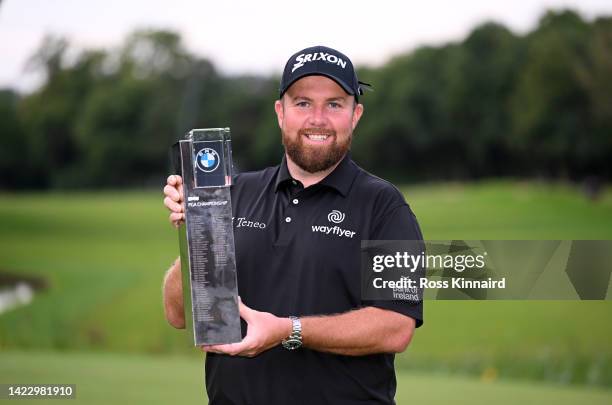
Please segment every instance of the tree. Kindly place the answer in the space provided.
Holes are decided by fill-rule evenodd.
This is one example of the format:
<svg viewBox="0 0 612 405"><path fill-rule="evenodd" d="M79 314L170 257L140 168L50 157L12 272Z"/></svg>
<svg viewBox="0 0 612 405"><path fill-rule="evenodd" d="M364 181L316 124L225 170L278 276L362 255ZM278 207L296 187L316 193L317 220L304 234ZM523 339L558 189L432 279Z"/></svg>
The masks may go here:
<svg viewBox="0 0 612 405"><path fill-rule="evenodd" d="M589 26L579 15L571 11L549 12L540 20L539 27L532 33L528 35L527 61L524 67L515 92L512 97L512 109L514 137L513 144L525 158L523 164L544 174L551 176L568 175L575 164L575 150L590 139L592 129L589 117L588 100L589 96L578 79L578 61L584 60L588 52L587 47L589 40Z"/></svg>
<svg viewBox="0 0 612 405"><path fill-rule="evenodd" d="M84 169L80 172L86 177L79 180L81 184L112 186L155 183L166 173L168 165L167 159L168 149L178 136L178 125L181 100L190 73L196 66L201 68L205 63L196 64L193 59L183 48L177 34L163 31L138 31L129 37L125 45L110 59L117 61L104 80L100 80L93 86L84 103L82 113L76 121L78 143L82 153L79 165Z"/></svg>
<svg viewBox="0 0 612 405"><path fill-rule="evenodd" d="M25 188L31 185L31 179L28 165L29 157L29 152L23 129L17 113L17 106L19 98L17 94L10 90L0 90L0 132L2 135L0 138L0 189L5 188L11 189L18 188Z"/></svg>
<svg viewBox="0 0 612 405"><path fill-rule="evenodd" d="M42 71L46 78L45 84L39 89L22 100L20 107L21 120L25 125L33 175L38 186L62 186L65 177L70 177L79 154L75 130L75 118L80 115L83 103L96 82L102 75L102 65L106 54L100 51L82 53L72 66L66 66L65 56L69 46L68 42L61 38L47 37L39 49L30 60L28 67Z"/></svg>
<svg viewBox="0 0 612 405"><path fill-rule="evenodd" d="M587 45L587 54L585 58L577 61L577 75L579 84L587 94L588 100L588 119L590 130L587 139L580 143L580 147L575 150L577 169L586 175L597 175L608 178L612 177L612 166L609 161L612 154L612 83L610 79L612 75L612 17L598 19L592 24L591 37Z"/></svg>
<svg viewBox="0 0 612 405"><path fill-rule="evenodd" d="M459 130L455 133L460 139L459 144L465 158L463 164L468 167L470 177L507 174L510 166L507 150L507 139L510 135L510 115L508 109L509 100L524 62L523 42L505 27L495 23L485 23L474 29L457 50L452 68L449 70L450 78L448 91L451 126Z"/></svg>

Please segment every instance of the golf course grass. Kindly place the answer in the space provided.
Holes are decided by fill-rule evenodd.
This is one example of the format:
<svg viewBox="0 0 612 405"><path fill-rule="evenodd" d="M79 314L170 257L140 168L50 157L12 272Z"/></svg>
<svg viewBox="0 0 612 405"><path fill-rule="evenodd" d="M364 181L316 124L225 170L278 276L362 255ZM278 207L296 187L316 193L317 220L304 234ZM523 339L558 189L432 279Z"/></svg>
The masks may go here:
<svg viewBox="0 0 612 405"><path fill-rule="evenodd" d="M0 377L2 383L76 384L76 400L67 400L58 402L106 405L110 403L131 404L202 404L207 402L203 386L203 363L199 357L130 355L93 353L9 352L2 354L2 366ZM464 404L468 405L487 404L544 404L571 405L579 403L592 405L609 404L612 399L612 391L590 387L567 387L549 384L537 384L530 382L500 381L417 373L400 370L397 374L398 386L396 400L399 405L416 403L435 404ZM34 400L19 403L41 403Z"/></svg>

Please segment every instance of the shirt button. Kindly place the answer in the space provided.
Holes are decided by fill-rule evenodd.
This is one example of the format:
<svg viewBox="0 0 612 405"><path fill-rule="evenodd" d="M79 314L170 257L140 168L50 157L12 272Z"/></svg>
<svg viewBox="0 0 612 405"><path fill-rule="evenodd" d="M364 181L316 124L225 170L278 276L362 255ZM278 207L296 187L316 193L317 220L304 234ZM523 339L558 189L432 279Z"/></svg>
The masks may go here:
<svg viewBox="0 0 612 405"><path fill-rule="evenodd" d="M288 224L289 223L291 222L291 217L286 217L285 220Z"/></svg>
<svg viewBox="0 0 612 405"><path fill-rule="evenodd" d="M299 199L293 199L293 204L297 205L299 201L297 200Z"/></svg>

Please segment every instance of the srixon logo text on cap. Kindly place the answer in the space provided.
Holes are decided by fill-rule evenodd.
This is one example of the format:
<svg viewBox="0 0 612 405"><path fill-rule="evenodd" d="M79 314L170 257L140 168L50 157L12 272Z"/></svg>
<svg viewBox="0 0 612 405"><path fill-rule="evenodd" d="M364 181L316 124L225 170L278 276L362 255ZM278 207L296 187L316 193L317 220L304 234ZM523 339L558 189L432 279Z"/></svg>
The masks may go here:
<svg viewBox="0 0 612 405"><path fill-rule="evenodd" d="M308 62L312 62L321 60L330 63L335 64L345 69L347 62L340 58L335 55L323 52L319 52L317 53L305 54L301 54L296 57L296 62L293 66L292 73L297 69L301 67Z"/></svg>

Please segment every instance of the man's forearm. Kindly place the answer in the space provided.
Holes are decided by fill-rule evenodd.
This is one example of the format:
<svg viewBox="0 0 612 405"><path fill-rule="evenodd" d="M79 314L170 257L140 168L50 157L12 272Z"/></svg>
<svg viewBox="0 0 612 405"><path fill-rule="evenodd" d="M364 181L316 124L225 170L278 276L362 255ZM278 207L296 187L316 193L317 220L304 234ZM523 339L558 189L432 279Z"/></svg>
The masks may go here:
<svg viewBox="0 0 612 405"><path fill-rule="evenodd" d="M410 342L415 325L415 321L411 318L393 311L372 307L367 307L347 312L342 314L325 316L313 316L300 318L302 325L303 343L305 347L315 350L346 355L364 355L378 353L398 353L404 351Z"/></svg>
<svg viewBox="0 0 612 405"><path fill-rule="evenodd" d="M176 328L185 328L185 323L183 301L181 272L180 263L180 258L177 258L174 263L166 273L163 285L163 300L165 315L169 323Z"/></svg>

